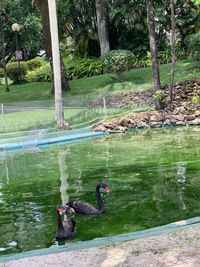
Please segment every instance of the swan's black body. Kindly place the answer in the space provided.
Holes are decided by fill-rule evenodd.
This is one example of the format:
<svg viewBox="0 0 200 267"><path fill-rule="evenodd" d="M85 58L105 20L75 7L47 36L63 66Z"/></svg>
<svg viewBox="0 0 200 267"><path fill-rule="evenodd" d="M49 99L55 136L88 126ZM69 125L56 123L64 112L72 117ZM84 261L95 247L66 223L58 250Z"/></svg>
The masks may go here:
<svg viewBox="0 0 200 267"><path fill-rule="evenodd" d="M73 213L73 209L72 209L69 207L66 208L66 206L61 206L57 208L58 222L58 226L56 236L56 240L61 240L66 239L75 235L76 233L76 225L75 220L71 218L64 221L62 219L62 214L67 212L69 213Z"/></svg>
<svg viewBox="0 0 200 267"><path fill-rule="evenodd" d="M74 209L75 213L82 214L92 215L96 215L101 214L105 212L105 209L104 204L99 191L101 187L102 188L107 192L109 192L109 190L108 186L104 183L100 182L96 187L96 196L98 207L98 209L96 208L92 205L86 202L80 200L76 200L68 202L67 205L72 208Z"/></svg>

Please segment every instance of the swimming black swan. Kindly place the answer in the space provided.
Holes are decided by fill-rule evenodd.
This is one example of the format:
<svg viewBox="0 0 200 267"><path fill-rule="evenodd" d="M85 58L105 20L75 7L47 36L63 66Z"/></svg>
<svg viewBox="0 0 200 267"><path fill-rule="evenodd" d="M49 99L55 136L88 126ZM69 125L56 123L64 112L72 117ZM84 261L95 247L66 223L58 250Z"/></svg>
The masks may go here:
<svg viewBox="0 0 200 267"><path fill-rule="evenodd" d="M102 187L105 191L105 192L109 192L109 188L105 183L101 182L96 187L96 196L98 207L98 209L96 208L92 205L86 202L79 200L71 201L67 203L68 206L74 209L75 213L82 214L92 215L96 215L101 214L105 212L105 209L104 204L99 191ZM67 210L66 212L68 212Z"/></svg>
<svg viewBox="0 0 200 267"><path fill-rule="evenodd" d="M74 209L66 205L62 205L57 208L58 222L58 226L56 236L56 240L62 240L67 238L70 237L74 236L76 233L76 224L74 219L72 218L68 219L64 221L62 219L62 215L66 213L74 213Z"/></svg>

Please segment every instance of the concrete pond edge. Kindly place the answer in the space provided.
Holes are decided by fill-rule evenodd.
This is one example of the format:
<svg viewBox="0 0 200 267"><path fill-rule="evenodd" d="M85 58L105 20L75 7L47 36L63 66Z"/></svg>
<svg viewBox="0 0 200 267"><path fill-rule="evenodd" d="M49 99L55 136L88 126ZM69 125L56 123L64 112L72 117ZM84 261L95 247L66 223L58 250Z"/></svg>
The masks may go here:
<svg viewBox="0 0 200 267"><path fill-rule="evenodd" d="M0 262L12 261L30 257L46 255L63 252L83 249L100 246L104 246L115 245L116 243L120 243L126 241L134 240L147 237L174 232L191 226L200 224L200 217L196 217L188 219L179 221L168 224L139 231L122 234L114 236L105 237L97 238L92 240L66 244L61 246L52 246L48 248L39 249L20 253L13 254L2 256L0 256Z"/></svg>

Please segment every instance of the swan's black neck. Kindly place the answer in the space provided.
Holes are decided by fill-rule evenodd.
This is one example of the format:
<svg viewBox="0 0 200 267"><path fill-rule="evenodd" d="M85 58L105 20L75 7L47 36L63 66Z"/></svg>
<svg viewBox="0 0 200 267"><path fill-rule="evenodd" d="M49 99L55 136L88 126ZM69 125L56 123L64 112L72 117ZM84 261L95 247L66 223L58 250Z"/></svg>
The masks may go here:
<svg viewBox="0 0 200 267"><path fill-rule="evenodd" d="M100 189L100 185L97 185L96 190L96 197L98 206L98 210L102 213L106 211L105 210L104 204L99 191Z"/></svg>

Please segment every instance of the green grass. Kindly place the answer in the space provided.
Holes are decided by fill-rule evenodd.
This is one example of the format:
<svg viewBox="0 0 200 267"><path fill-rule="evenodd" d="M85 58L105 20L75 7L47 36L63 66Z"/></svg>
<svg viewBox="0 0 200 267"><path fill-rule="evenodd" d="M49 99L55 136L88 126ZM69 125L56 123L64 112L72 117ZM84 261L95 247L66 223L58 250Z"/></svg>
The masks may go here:
<svg viewBox="0 0 200 267"><path fill-rule="evenodd" d="M10 92L4 92L4 89L2 85L0 85L0 103L20 102L27 101L44 100L53 99L53 98L50 94L51 83L23 83L21 84L15 85L11 85L10 88Z"/></svg>
<svg viewBox="0 0 200 267"><path fill-rule="evenodd" d="M115 94L132 90L141 90L152 87L152 73L151 68L144 68L140 69L135 69L130 71L125 74L126 81L122 82L115 81L110 75L102 75L76 80L70 81L71 92L63 94L64 104L69 107L72 106L85 106L90 101L107 94ZM53 106L54 101L54 97L49 94L52 86L52 83L43 82L45 83L24 83L10 86L10 92L4 92L4 88L0 84L0 103L4 103L11 104L20 108L24 105L33 106ZM5 118L6 132L11 132L23 130L53 126L55 118L54 109L35 109L9 113L5 110ZM175 81L180 81L200 76L200 70L197 66L197 63L195 63L185 60L176 63L176 70ZM104 111L89 110L89 112L81 113L82 109L67 109L65 112L65 119L69 121L73 124L85 122L92 120L102 115ZM161 81L164 85L169 82L170 64L165 64L160 66ZM113 116L125 111L116 110L111 112L113 114L106 114ZM71 117L76 115L81 114L74 118L73 117L74 123L72 123ZM0 123L0 132L4 131L3 130Z"/></svg>
<svg viewBox="0 0 200 267"><path fill-rule="evenodd" d="M109 75L105 75L95 76L83 79L71 81L70 85L72 89L70 93L74 95L78 94L99 93L121 92L125 90L127 91L132 90L141 90L152 87L152 71L150 67L145 68L135 69L130 71L125 74L126 82L119 82L115 80ZM200 76L200 68L197 68L197 63L186 60L182 61L176 62L176 69L175 80L176 82L191 78ZM160 69L161 83L164 84L169 83L170 79L170 64L164 64L160 65Z"/></svg>
<svg viewBox="0 0 200 267"><path fill-rule="evenodd" d="M121 92L127 90L140 90L152 87L152 74L151 69L149 66L148 68L136 69L130 71L125 74L126 82L118 82L109 75L102 75L76 80L71 81L69 82L71 89L71 93L64 93L63 97L73 96L73 97L82 95L93 94L97 94L116 93ZM51 83L43 82L45 83L25 83L17 85L10 85L10 92L4 92L4 89L2 85L0 85L0 103L22 102L27 101L48 100L52 100L53 96L50 95ZM176 71L175 80L178 81L200 76L200 69L195 68L196 63L190 62L186 60L184 61L177 62L176 67ZM161 82L164 84L169 83L170 64L164 64L160 66Z"/></svg>
<svg viewBox="0 0 200 267"><path fill-rule="evenodd" d="M43 128L51 126L54 127L55 121L55 112L52 108L51 110L47 109L36 109L32 110L28 110L16 112L5 113L4 121L5 129L2 128L2 123L0 126L0 132L16 132L16 131L32 129L37 128ZM70 117L74 116L83 111L83 109L69 109L65 110L65 118L67 121Z"/></svg>

